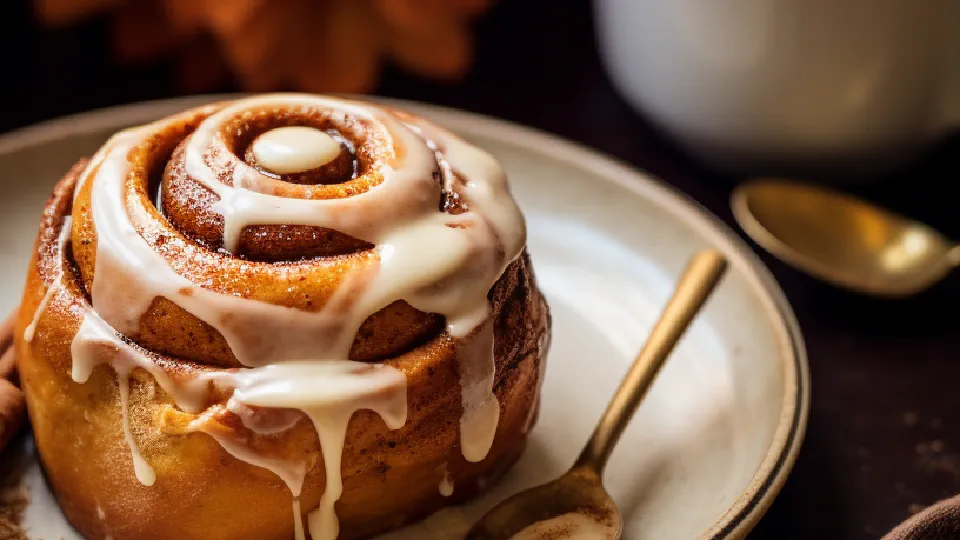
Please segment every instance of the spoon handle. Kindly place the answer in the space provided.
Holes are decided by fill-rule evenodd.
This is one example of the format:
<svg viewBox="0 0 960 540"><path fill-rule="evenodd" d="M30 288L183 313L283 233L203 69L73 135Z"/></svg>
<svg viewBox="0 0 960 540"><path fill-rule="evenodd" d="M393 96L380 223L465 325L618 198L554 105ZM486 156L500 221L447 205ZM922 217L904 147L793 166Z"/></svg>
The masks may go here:
<svg viewBox="0 0 960 540"><path fill-rule="evenodd" d="M696 254L691 260L679 281L673 295L600 420L594 432L575 463L574 468L589 468L601 476L611 453L623 432L657 375L660 369L723 276L728 264L723 255L713 250L706 250Z"/></svg>

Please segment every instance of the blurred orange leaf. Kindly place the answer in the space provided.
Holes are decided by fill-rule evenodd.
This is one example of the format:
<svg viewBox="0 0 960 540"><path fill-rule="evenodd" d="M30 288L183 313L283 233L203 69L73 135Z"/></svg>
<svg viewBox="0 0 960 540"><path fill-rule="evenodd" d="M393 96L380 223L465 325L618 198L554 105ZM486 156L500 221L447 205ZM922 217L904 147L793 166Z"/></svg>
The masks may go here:
<svg viewBox="0 0 960 540"><path fill-rule="evenodd" d="M468 72L474 47L470 21L489 8L493 0L47 0L33 0L40 20L51 27L73 24L104 13L112 13L114 53L120 61L145 63L167 58L178 62L182 86L196 92L213 89L231 73L246 91L265 91L291 88L314 92L369 92L375 86L383 61L388 59L421 76L453 81Z"/></svg>

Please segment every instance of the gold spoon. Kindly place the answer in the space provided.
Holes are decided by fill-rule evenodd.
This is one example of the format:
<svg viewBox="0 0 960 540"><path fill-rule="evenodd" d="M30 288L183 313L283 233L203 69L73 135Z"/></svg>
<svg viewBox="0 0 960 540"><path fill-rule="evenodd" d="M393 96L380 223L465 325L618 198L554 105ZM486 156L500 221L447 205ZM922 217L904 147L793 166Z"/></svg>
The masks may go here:
<svg viewBox="0 0 960 540"><path fill-rule="evenodd" d="M519 493L503 501L484 516L465 536L465 540L500 540L529 538L617 540L621 536L622 522L617 506L602 485L603 472L610 454L665 361L719 282L726 269L726 259L715 250L705 250L694 256L681 278L673 295L574 465L566 474L551 482Z"/></svg>
<svg viewBox="0 0 960 540"><path fill-rule="evenodd" d="M960 263L960 246L926 225L835 191L820 187L778 179L761 179L743 184L734 190L730 201L734 216L745 232L761 246L785 262L838 286L877 296L903 297L929 288Z"/></svg>

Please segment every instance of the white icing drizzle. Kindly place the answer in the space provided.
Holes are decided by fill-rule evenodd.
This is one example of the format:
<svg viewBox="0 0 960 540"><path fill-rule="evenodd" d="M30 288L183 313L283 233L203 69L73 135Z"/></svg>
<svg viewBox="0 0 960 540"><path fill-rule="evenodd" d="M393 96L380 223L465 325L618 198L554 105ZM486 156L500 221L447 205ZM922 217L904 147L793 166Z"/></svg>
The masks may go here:
<svg viewBox="0 0 960 540"><path fill-rule="evenodd" d="M293 502L294 527L295 529L295 540L305 540L300 502L299 497L294 497Z"/></svg>
<svg viewBox="0 0 960 540"><path fill-rule="evenodd" d="M62 264L63 260L62 256L66 243L70 238L72 227L72 216L66 216L63 221L61 230L58 236L57 246L57 250L54 257L55 263L55 277L51 284L48 285L45 293L35 312L31 322L24 330L24 338L26 342L31 342L33 338L40 317L47 307L53 296L58 292L63 276L64 269Z"/></svg>
<svg viewBox="0 0 960 540"><path fill-rule="evenodd" d="M143 456L130 429L129 379L133 369L139 368L148 372L166 392L172 396L179 407L185 410L195 412L199 411L206 399L207 386L203 380L176 383L163 369L132 346L123 342L114 330L101 319L97 313L88 310L84 315L82 322L71 344L72 368L71 376L77 383L86 383L97 364L109 363L116 372L124 437L131 451L135 475L142 484L150 487L156 480L155 472Z"/></svg>
<svg viewBox="0 0 960 540"><path fill-rule="evenodd" d="M481 461L487 454L492 445L498 424L500 410L498 401L493 391L495 364L493 354L493 323L488 320L471 339L458 352L461 375L461 386L463 413L460 424L461 450L466 461L476 462Z"/></svg>
<svg viewBox="0 0 960 540"><path fill-rule="evenodd" d="M402 426L406 416L406 382L403 374L389 367L347 361L349 350L360 324L370 315L399 299L422 311L445 315L451 336L463 338L459 352L462 391L461 448L467 461L481 461L491 449L499 418L499 405L494 394L493 331L486 294L525 244L525 225L499 166L491 156L440 129L414 119L404 122L380 109L337 99L293 94L281 94L235 101L204 119L185 146L185 172L220 197L214 209L224 217L224 248L234 250L243 229L249 225L308 225L336 230L374 244L380 263L370 276L349 276L320 312L307 312L207 290L178 274L137 230L149 230L152 218L142 206L124 203L125 182L132 168L126 156L146 135L165 128L164 121L117 134L99 151L78 182L75 194L89 181L97 250L91 295L94 312L87 312L72 345L74 380L84 382L98 363L111 363L117 374L125 438L130 446L137 478L149 486L156 477L139 450L129 426L129 375L137 367L147 370L183 410L199 413L208 395L210 382L234 392L226 407L242 417L248 428L249 406L300 410L309 417L319 437L326 471L326 486L319 507L308 514L308 527L313 540L333 540L339 533L334 507L342 492L341 456L348 423L355 411L368 408L380 415L391 430ZM382 183L361 194L334 200L285 199L270 193L273 180L238 160L230 184L221 183L205 160L230 159L217 130L225 121L250 109L275 108L329 108L334 119L362 118L376 134L395 145L398 157L384 167ZM245 369L213 372L190 382L174 381L149 358L121 340L117 334L136 335L141 317L157 297L167 298L220 332ZM189 429L210 434L233 457L276 473L291 489L298 539L303 536L298 499L307 465L264 457L205 428L203 415ZM455 186L468 211L456 216L438 211L439 190L433 174L438 162L444 186ZM184 245L188 257L201 248ZM295 422L271 427L278 433ZM113 352L104 356L103 345Z"/></svg>
<svg viewBox="0 0 960 540"><path fill-rule="evenodd" d="M98 364L109 364L117 371L123 371L128 374L135 368L139 368L149 373L156 381L174 400L178 407L188 412L197 413L201 411L207 398L207 382L202 379L197 379L186 381L174 381L167 372L135 347L123 341L114 329L107 324L95 311L86 310L82 322L71 343L72 369L71 375L74 381L81 383L86 382Z"/></svg>
<svg viewBox="0 0 960 540"><path fill-rule="evenodd" d="M312 540L334 540L338 535L338 526L334 506L342 492L340 465L345 436L350 419L357 410L369 409L380 415L389 429L399 429L406 421L406 379L402 372L385 365L347 361L293 362L246 369L208 372L188 382L175 382L147 356L124 341L93 311L86 313L72 344L73 366L72 378L79 383L86 382L96 366L108 362L117 372L124 436L130 448L136 476L143 485L152 486L157 478L155 472L143 456L129 428L129 377L134 368L147 369L183 410L196 411L208 396L211 382L221 389L233 389L233 395L227 403L227 409L244 419L249 407L260 407L301 410L310 418L317 432L324 458L326 483L320 506L307 516ZM242 461L271 471L284 481L294 497L294 518L299 540L303 539L299 505L299 497L307 471L307 463L264 456L210 428L210 419L218 411L210 409L188 425L187 432L203 432L215 439L225 451ZM245 425L264 435L292 428L289 418L281 416L282 420L279 426L254 426L246 421Z"/></svg>
<svg viewBox="0 0 960 540"><path fill-rule="evenodd" d="M439 484L439 493L445 497L453 496L455 484L449 471L447 463L444 463L441 467L441 472L443 475Z"/></svg>
<svg viewBox="0 0 960 540"><path fill-rule="evenodd" d="M114 367L117 371L118 386L122 413L122 427L125 439L132 453L133 463L136 477L144 486L152 486L156 480L156 474L154 470L142 455L130 429L129 412L129 371L119 367L117 362L114 362Z"/></svg>
<svg viewBox="0 0 960 540"><path fill-rule="evenodd" d="M295 499L300 496L304 479L307 472L307 465L306 461L289 460L264 456L259 454L246 445L233 440L210 428L210 415L205 414L192 421L187 428L187 432L199 432L208 434L217 441L224 450L239 460L265 469L277 475L287 485Z"/></svg>
<svg viewBox="0 0 960 540"><path fill-rule="evenodd" d="M136 478L144 485L152 486L156 480L156 473L142 455L130 429L129 414L129 376L136 363L137 356L126 354L125 348L111 331L105 332L103 326L95 323L96 316L87 313L72 344L73 371L72 376L76 382L84 383L88 380L95 366L104 361L109 362L116 372L122 419L122 428L125 440L130 449ZM112 350L108 358L104 358L104 349Z"/></svg>
<svg viewBox="0 0 960 540"><path fill-rule="evenodd" d="M138 331L139 319L157 297L165 297L218 330L225 338L238 360L246 366L256 367L296 359L316 357L318 351L326 358L346 358L357 330L367 315L356 312L345 320L336 296L329 301L325 310L313 313L222 294L197 286L179 274L137 233L134 223L148 223L152 218L140 207L133 206L128 209L123 198L124 181L129 167L125 157L138 139L136 131L115 138L115 144L99 167L92 193L93 218L97 229L97 256L92 291L93 307L101 318L122 334L133 335ZM348 282L338 291L348 296L350 287ZM388 305L393 299L374 310Z"/></svg>
<svg viewBox="0 0 960 540"><path fill-rule="evenodd" d="M234 388L234 393L227 407L245 406L300 409L309 417L315 427L323 453L326 476L325 489L318 508L308 514L308 526L313 540L331 540L337 537L340 528L333 506L342 493L341 460L349 420L358 409L369 409L380 415L389 429L399 429L406 422L406 379L403 373L389 366L348 361L329 360L320 362L290 362L251 369L217 373L210 376L219 385ZM300 486L290 486L295 498L299 496Z"/></svg>
<svg viewBox="0 0 960 540"><path fill-rule="evenodd" d="M252 151L259 165L271 172L278 174L300 173L318 168L334 160L341 151L340 143L322 130L305 126L286 126L270 130L256 138L252 144Z"/></svg>

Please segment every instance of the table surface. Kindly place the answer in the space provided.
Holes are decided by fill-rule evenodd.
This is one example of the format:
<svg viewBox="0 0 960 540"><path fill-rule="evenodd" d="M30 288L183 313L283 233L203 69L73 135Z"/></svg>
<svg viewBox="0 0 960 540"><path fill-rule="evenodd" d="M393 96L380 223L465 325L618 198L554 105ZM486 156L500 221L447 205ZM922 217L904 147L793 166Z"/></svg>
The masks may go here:
<svg viewBox="0 0 960 540"><path fill-rule="evenodd" d="M761 252L793 305L805 335L812 375L812 406L806 438L796 466L779 497L750 537L758 539L840 538L875 539L920 508L960 491L960 430L953 429L951 415L960 409L960 393L955 392L960 375L958 318L950 308L960 299L960 282L952 277L925 294L903 301L871 300L833 289L796 272ZM701 167L659 134L620 99L604 74L595 45L590 4L586 1L504 0L478 27L478 59L472 74L458 86L429 83L388 69L376 94L462 108L511 120L563 135L633 164L685 192L732 225L727 199L737 179ZM6 78L0 92L6 105L0 117L0 130L7 130L48 118L92 108L175 95L168 67L120 68L110 64L103 20L52 33L34 28L25 2L10 1L0 8L0 39L7 40ZM960 177L960 137L953 137L909 168L881 182L853 190L863 196L926 221L960 239L960 218L945 190Z"/></svg>

